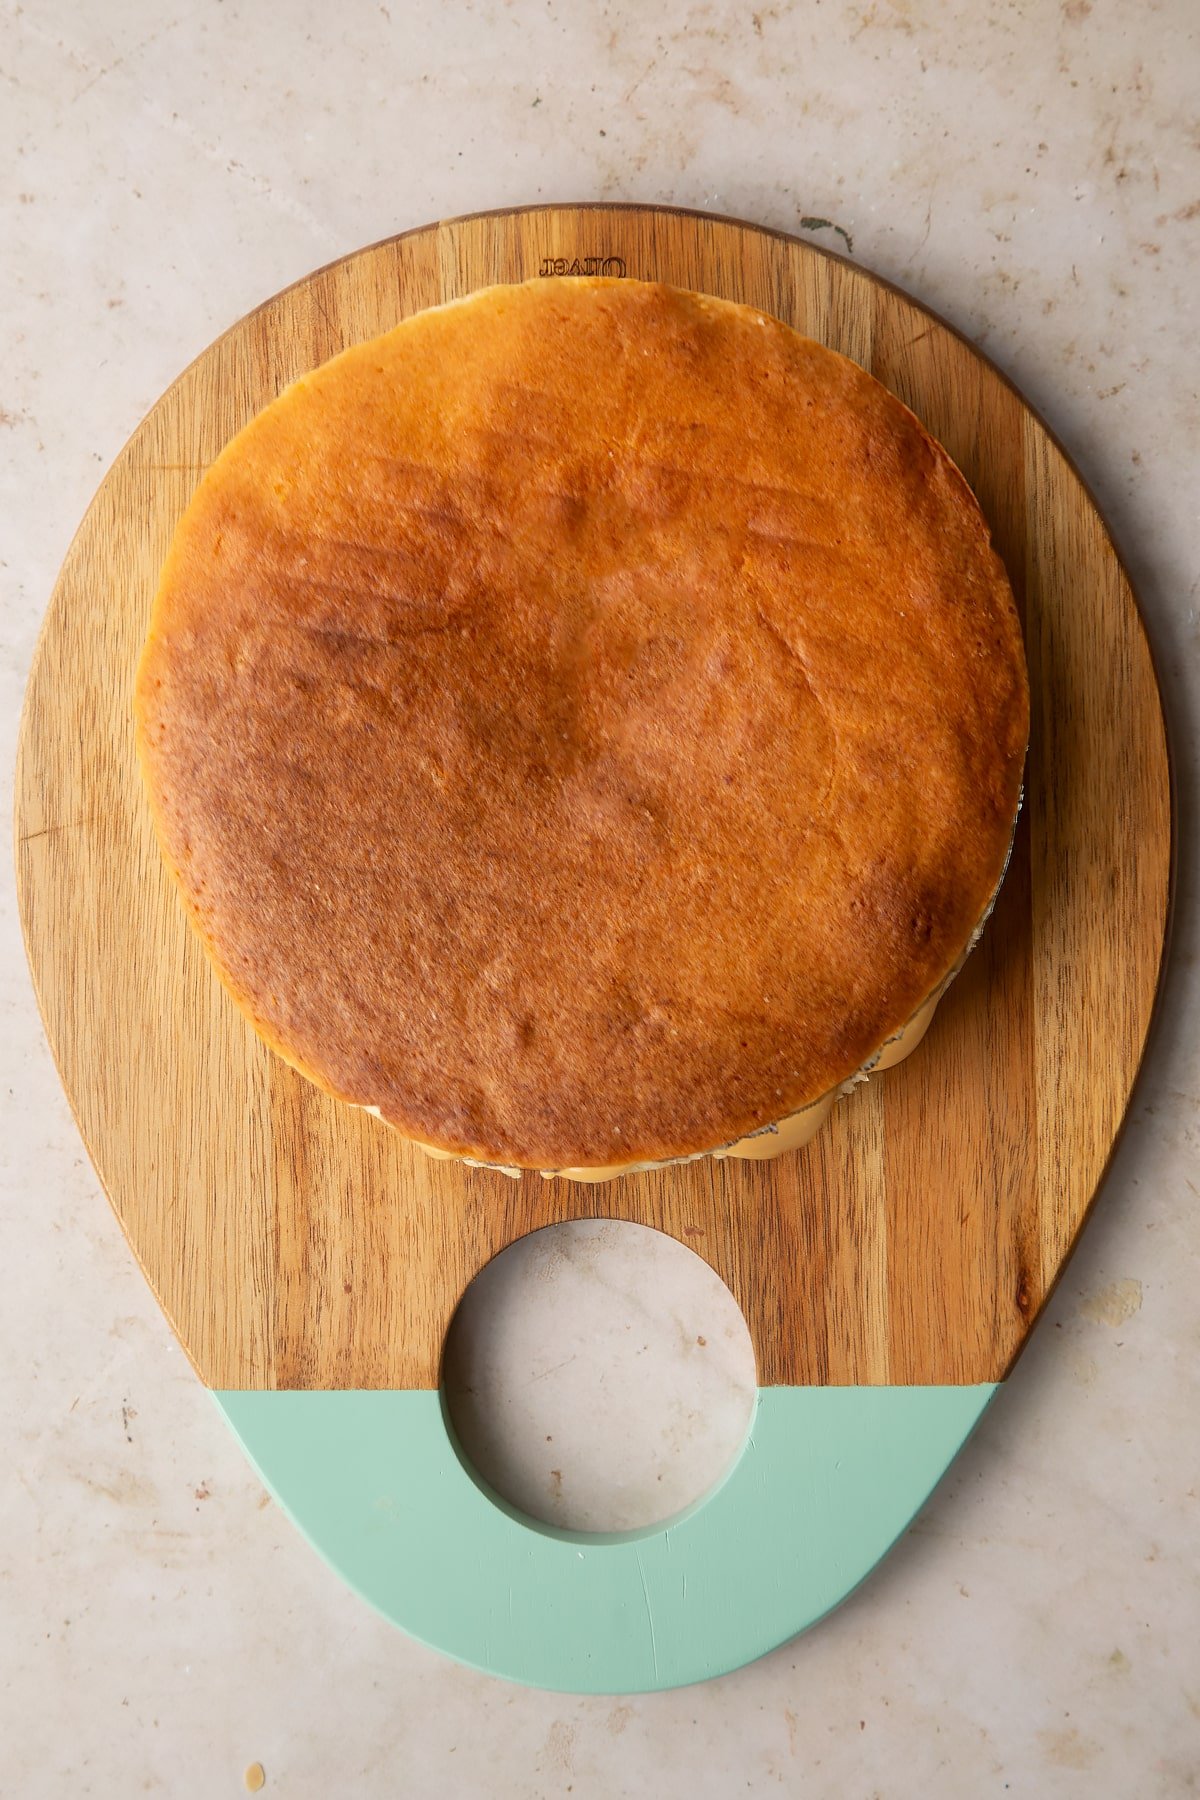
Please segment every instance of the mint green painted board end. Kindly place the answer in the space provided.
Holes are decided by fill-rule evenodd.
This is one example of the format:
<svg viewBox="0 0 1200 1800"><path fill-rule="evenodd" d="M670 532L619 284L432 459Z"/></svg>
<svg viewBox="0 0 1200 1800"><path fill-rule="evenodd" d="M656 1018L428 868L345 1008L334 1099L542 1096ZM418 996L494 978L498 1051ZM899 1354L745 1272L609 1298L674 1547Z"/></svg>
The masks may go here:
<svg viewBox="0 0 1200 1800"><path fill-rule="evenodd" d="M268 1489L329 1564L382 1614L415 1638L475 1668L532 1686L581 1693L638 1693L686 1685L739 1668L815 1623L854 1589L903 1531L957 1453L996 1389L990 1384L964 1387L781 1387L761 1389L742 1454L718 1488L668 1525L617 1537L561 1532L520 1517L481 1484L459 1456L437 1391L221 1391L214 1395Z"/></svg>

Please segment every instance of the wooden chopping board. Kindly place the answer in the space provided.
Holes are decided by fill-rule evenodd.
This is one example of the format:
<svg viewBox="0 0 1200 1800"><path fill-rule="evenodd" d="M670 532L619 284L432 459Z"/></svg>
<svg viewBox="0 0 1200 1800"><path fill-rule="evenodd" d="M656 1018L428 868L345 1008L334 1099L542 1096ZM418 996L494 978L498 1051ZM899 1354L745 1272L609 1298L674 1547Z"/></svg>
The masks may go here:
<svg viewBox="0 0 1200 1800"><path fill-rule="evenodd" d="M1171 784L1158 690L1137 605L1105 527L1082 483L1043 425L993 367L942 322L886 284L811 245L732 221L668 209L562 205L471 217L413 231L330 265L261 307L206 350L154 407L106 477L74 540L52 599L29 686L16 778L17 880L29 955L50 1040L88 1148L136 1255L201 1377L213 1388L435 1388L445 1328L470 1277L511 1240L557 1219L602 1215L656 1225L703 1255L729 1284L750 1325L761 1385L971 1384L1000 1380L1019 1351L1076 1238L1111 1154L1142 1054L1163 958L1172 864ZM229 438L298 374L416 310L493 282L572 272L653 278L757 305L861 363L910 406L957 461L982 502L1024 613L1034 709L1024 810L1003 895L982 940L911 1060L852 1094L808 1149L770 1163L705 1162L593 1188L434 1164L374 1119L326 1098L260 1045L215 980L161 865L134 760L130 692L159 568L195 483Z"/></svg>

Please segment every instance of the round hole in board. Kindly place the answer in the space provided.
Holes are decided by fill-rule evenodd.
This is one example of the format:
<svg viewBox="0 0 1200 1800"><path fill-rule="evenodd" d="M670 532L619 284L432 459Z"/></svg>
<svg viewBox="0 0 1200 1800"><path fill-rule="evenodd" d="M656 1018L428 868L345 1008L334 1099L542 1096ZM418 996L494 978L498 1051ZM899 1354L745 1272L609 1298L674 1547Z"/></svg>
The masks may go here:
<svg viewBox="0 0 1200 1800"><path fill-rule="evenodd" d="M700 1257L668 1235L634 1223L601 1220L561 1223L532 1233L504 1250L476 1276L459 1303L445 1343L442 1384L444 1405L465 1462L503 1500L535 1521L577 1532L607 1533L643 1530L681 1513L714 1488L735 1462L746 1440L757 1392L754 1352L745 1319L725 1283Z"/></svg>

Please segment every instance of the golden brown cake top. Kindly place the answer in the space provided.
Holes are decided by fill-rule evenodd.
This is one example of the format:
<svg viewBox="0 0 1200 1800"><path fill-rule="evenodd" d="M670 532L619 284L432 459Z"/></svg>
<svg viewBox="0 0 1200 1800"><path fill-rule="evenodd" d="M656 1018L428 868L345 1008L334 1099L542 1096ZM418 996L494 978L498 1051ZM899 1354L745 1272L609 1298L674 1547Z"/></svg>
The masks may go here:
<svg viewBox="0 0 1200 1800"><path fill-rule="evenodd" d="M268 1041L320 1084L428 1143L491 1161L546 1168L666 1157L718 1146L801 1107L853 1073L913 1012L959 959L1002 874L1018 798L1029 711L1019 620L979 508L955 467L906 409L856 366L752 309L636 281L546 280L486 290L348 351L290 388L235 439L200 483L164 569L136 689L139 749L165 856L222 979Z"/></svg>

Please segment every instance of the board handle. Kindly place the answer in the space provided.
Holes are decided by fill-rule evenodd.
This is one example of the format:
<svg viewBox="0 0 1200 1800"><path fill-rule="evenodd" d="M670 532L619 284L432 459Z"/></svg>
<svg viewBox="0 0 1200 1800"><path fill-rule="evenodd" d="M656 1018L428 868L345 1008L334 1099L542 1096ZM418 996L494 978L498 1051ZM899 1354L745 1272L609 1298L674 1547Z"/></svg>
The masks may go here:
<svg viewBox="0 0 1200 1800"><path fill-rule="evenodd" d="M214 1397L265 1485L326 1562L381 1613L412 1636L472 1667L531 1686L578 1693L645 1692L691 1684L739 1668L808 1628L851 1593L901 1534L953 1460L997 1389L989 1384L957 1387L776 1387L760 1389L743 1451L720 1485L676 1518L641 1531L610 1535L564 1531L529 1519L504 1503L474 1475L458 1448L439 1392L424 1390L217 1391Z"/></svg>

